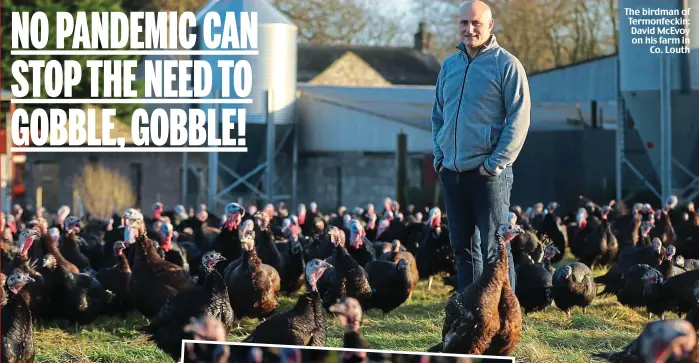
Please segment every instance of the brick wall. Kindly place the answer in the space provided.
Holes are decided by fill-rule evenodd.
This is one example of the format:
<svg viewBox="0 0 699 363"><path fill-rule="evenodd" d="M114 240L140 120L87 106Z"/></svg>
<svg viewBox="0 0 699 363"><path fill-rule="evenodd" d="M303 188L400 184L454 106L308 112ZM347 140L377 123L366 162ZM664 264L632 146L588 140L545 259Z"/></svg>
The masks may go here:
<svg viewBox="0 0 699 363"><path fill-rule="evenodd" d="M170 208L180 203L180 195L181 179L180 174L182 153L97 153L93 154L83 153L35 153L28 155L26 176L27 190L27 203L32 205L36 204L36 193L37 187L41 186L43 190L43 204L50 212L54 212L61 205L67 205L73 208L73 199L74 181L81 173L84 166L92 160L118 172L130 180L135 176L135 171L140 164L141 176L141 185L140 189L141 199L139 206L145 213L149 213L153 204L157 199ZM189 157L190 163L196 163L206 165L206 154L190 153ZM106 191L114 185L104 185ZM134 192L138 192L134 181Z"/></svg>
<svg viewBox="0 0 699 363"><path fill-rule="evenodd" d="M352 208L370 203L381 206L385 197L395 198L396 182L395 153L334 153L330 154L308 154L299 156L298 185L298 202L309 203L314 200L324 210L336 210L338 203ZM99 162L129 178L132 174L132 163L141 164L142 178L140 208L148 214L154 201L159 200L168 208L180 203L180 181L181 153L131 153L113 154L94 154ZM90 161L91 154L62 153L58 154L42 153L30 155L27 167L27 203L34 205L37 186L43 187L43 205L52 213L62 204L73 207L73 178L80 174L84 165ZM408 175L408 186L418 188L422 186L422 171L423 155L414 155L409 158ZM277 161L277 175L288 181L292 158L286 154L281 154ZM206 154L189 153L190 163L206 166ZM291 185L285 182L277 186L277 194L291 194ZM189 200L197 201L196 193L191 193ZM205 193L198 197L205 203ZM190 185L190 192L197 187ZM340 167L341 179L337 178ZM338 197L338 188L342 191Z"/></svg>
<svg viewBox="0 0 699 363"><path fill-rule="evenodd" d="M298 185L298 197L299 201L307 204L314 200L323 211L336 210L339 204L351 208L358 206L365 208L367 203L372 203L378 207L382 205L385 197L396 198L396 178L395 153L372 154L364 153L336 153L331 154L310 154L302 155L299 160ZM408 186L421 188L422 180L422 154L409 157L408 176Z"/></svg>

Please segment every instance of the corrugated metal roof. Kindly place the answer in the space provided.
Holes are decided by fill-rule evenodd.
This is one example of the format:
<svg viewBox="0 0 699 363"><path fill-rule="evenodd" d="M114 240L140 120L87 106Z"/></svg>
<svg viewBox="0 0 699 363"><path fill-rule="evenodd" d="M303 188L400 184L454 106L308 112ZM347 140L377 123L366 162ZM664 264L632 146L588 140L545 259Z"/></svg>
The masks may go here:
<svg viewBox="0 0 699 363"><path fill-rule="evenodd" d="M424 53L420 50L409 47L383 47L360 45L332 45L298 44L298 80L303 83L311 80L343 56L350 52L359 57L383 77L392 84L413 85L435 85L441 65L438 59L432 53Z"/></svg>
<svg viewBox="0 0 699 363"><path fill-rule="evenodd" d="M421 129L430 130L431 126L429 121L434 95L434 87L402 87L398 86L386 87L321 86L313 86L299 83L298 88L305 97L321 102L327 103L365 113L382 118L400 122Z"/></svg>
<svg viewBox="0 0 699 363"><path fill-rule="evenodd" d="M611 55L548 71L534 74L528 76L530 91L533 102L583 102L595 100L599 102L615 101L617 94L617 55Z"/></svg>
<svg viewBox="0 0 699 363"><path fill-rule="evenodd" d="M359 111L377 117L398 122L424 130L431 130L430 118L434 99L434 86L392 86L388 87L346 86L319 86L299 83L297 87L306 99L330 104L355 111ZM570 119L579 119L579 114L575 103L543 103L533 105L530 131L574 130L582 127L566 121ZM610 111L615 109L613 104L605 104L605 122L613 122L615 113ZM583 118L589 122L589 112L582 109Z"/></svg>

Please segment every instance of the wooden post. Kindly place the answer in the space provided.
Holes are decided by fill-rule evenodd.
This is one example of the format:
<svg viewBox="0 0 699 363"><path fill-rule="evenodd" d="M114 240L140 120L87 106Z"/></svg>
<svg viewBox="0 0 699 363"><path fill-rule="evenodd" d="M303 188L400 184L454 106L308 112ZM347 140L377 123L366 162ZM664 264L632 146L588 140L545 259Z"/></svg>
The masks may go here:
<svg viewBox="0 0 699 363"><path fill-rule="evenodd" d="M402 130L397 135L396 167L397 178L396 191L396 198L401 208L404 208L406 204L407 169L407 136Z"/></svg>
<svg viewBox="0 0 699 363"><path fill-rule="evenodd" d="M598 121L597 106L597 102L598 101L595 100L591 101L591 127L594 128L598 128Z"/></svg>

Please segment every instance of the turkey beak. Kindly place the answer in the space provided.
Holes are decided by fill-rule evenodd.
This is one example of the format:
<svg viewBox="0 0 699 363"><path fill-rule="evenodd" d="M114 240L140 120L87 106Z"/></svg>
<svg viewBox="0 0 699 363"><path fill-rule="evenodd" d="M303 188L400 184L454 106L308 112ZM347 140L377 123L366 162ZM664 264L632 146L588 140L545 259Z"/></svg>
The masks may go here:
<svg viewBox="0 0 699 363"><path fill-rule="evenodd" d="M333 265L329 263L322 260L321 260L318 266L319 271L323 271L334 267Z"/></svg>
<svg viewBox="0 0 699 363"><path fill-rule="evenodd" d="M525 233L524 232L523 228L519 225L514 225L514 232L517 234Z"/></svg>

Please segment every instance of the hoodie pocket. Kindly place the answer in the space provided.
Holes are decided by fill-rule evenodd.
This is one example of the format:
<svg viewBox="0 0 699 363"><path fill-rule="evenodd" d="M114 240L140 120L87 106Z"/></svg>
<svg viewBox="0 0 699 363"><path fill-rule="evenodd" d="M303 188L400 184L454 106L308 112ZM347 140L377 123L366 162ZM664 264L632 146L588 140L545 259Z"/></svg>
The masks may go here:
<svg viewBox="0 0 699 363"><path fill-rule="evenodd" d="M485 125L485 136L484 140L486 141L486 147L488 150L492 150L492 140L491 142L492 129L493 128L488 125Z"/></svg>
<svg viewBox="0 0 699 363"><path fill-rule="evenodd" d="M491 135L491 128L488 124L477 123L475 124L466 124L459 134L459 140L458 144L459 148L459 153L467 156L471 156L487 154L491 152L491 143L490 139Z"/></svg>

